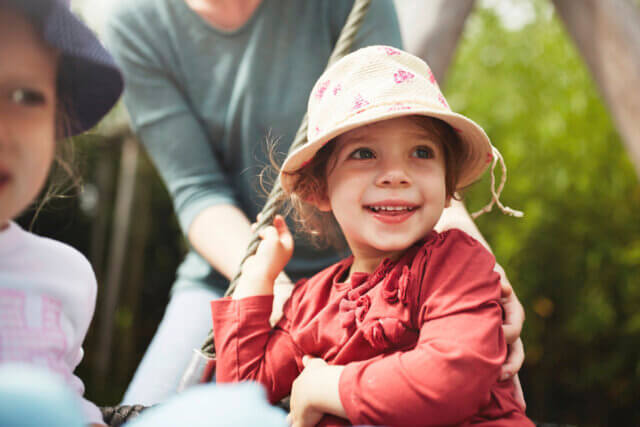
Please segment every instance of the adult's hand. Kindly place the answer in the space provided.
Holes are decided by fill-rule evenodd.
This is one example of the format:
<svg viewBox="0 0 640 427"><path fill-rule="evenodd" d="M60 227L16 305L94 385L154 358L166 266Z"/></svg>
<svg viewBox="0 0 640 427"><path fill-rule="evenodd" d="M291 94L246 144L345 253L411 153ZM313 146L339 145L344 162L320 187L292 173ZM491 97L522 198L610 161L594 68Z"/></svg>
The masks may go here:
<svg viewBox="0 0 640 427"><path fill-rule="evenodd" d="M500 275L501 289L501 301L505 314L505 318L502 326L505 339L509 347L509 351L507 359L502 367L500 377L502 380L507 379L515 375L520 369L524 361L524 350L522 341L520 336L525 317L525 312L512 287L503 269L500 265L496 264L494 270Z"/></svg>
<svg viewBox="0 0 640 427"><path fill-rule="evenodd" d="M527 408L519 378L517 374L523 364L525 355L523 343L520 336L525 317L525 312L514 291L503 269L500 265L496 264L494 270L499 273L501 286L501 301L505 314L505 318L502 326L505 339L508 345L508 353L507 358L501 369L500 379L505 380L512 378L515 386L514 393L514 397L523 409Z"/></svg>

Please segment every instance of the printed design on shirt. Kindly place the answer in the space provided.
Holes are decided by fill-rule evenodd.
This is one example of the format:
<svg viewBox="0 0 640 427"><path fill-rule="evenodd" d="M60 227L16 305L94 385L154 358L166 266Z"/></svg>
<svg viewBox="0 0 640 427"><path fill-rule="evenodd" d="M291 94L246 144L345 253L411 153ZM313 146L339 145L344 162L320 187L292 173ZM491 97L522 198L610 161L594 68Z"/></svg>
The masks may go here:
<svg viewBox="0 0 640 427"><path fill-rule="evenodd" d="M14 289L0 289L0 362L23 362L36 364L62 374L65 378L71 375L65 364L64 359L68 346L66 337L61 325L62 305L60 301L45 295L37 295Z"/></svg>
<svg viewBox="0 0 640 427"><path fill-rule="evenodd" d="M338 83L333 89L333 95L336 96L342 91L342 87L340 83Z"/></svg>
<svg viewBox="0 0 640 427"><path fill-rule="evenodd" d="M322 82L321 82L316 91L315 96L318 100L322 99L323 96L330 84L330 80L326 80Z"/></svg>
<svg viewBox="0 0 640 427"><path fill-rule="evenodd" d="M415 76L413 73L400 69L398 71L394 73L394 79L397 84L400 84L405 82L414 78Z"/></svg>

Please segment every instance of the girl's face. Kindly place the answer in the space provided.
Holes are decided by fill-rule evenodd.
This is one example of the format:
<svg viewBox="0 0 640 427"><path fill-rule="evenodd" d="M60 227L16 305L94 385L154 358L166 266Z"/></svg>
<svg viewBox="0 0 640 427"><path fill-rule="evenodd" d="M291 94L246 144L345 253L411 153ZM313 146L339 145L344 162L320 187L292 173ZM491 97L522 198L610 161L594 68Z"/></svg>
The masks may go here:
<svg viewBox="0 0 640 427"><path fill-rule="evenodd" d="M55 143L57 54L45 44L29 21L21 13L5 8L0 8L0 229L6 226L7 221L19 215L35 198L45 182L54 155Z"/></svg>
<svg viewBox="0 0 640 427"><path fill-rule="evenodd" d="M445 188L445 161L440 143L408 116L379 122L352 130L338 137L333 155L327 166L327 199L317 204L321 210L333 212L356 259L360 257L371 259L394 258L433 229L449 201Z"/></svg>

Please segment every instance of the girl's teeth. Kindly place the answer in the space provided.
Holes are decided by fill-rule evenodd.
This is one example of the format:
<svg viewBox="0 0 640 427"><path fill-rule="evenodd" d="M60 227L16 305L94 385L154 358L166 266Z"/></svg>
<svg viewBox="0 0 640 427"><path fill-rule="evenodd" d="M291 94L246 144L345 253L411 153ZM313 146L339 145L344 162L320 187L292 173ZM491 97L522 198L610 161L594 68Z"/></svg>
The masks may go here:
<svg viewBox="0 0 640 427"><path fill-rule="evenodd" d="M405 206L406 207L398 206L374 206L370 208L375 212L384 211L399 211L410 210L410 208Z"/></svg>

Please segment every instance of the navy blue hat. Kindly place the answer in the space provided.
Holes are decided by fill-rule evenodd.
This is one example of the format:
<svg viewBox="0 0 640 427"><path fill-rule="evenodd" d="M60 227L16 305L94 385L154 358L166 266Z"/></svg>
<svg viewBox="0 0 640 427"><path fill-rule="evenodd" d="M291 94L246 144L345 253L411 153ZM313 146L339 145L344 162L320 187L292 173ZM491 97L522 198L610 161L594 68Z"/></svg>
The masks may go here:
<svg viewBox="0 0 640 427"><path fill-rule="evenodd" d="M58 91L71 117L70 127L66 132L66 136L72 136L91 129L108 113L118 100L123 90L123 78L113 59L89 28L70 11L69 0L10 0L10 4L27 15L40 32L45 42L60 52L60 62L58 70Z"/></svg>

